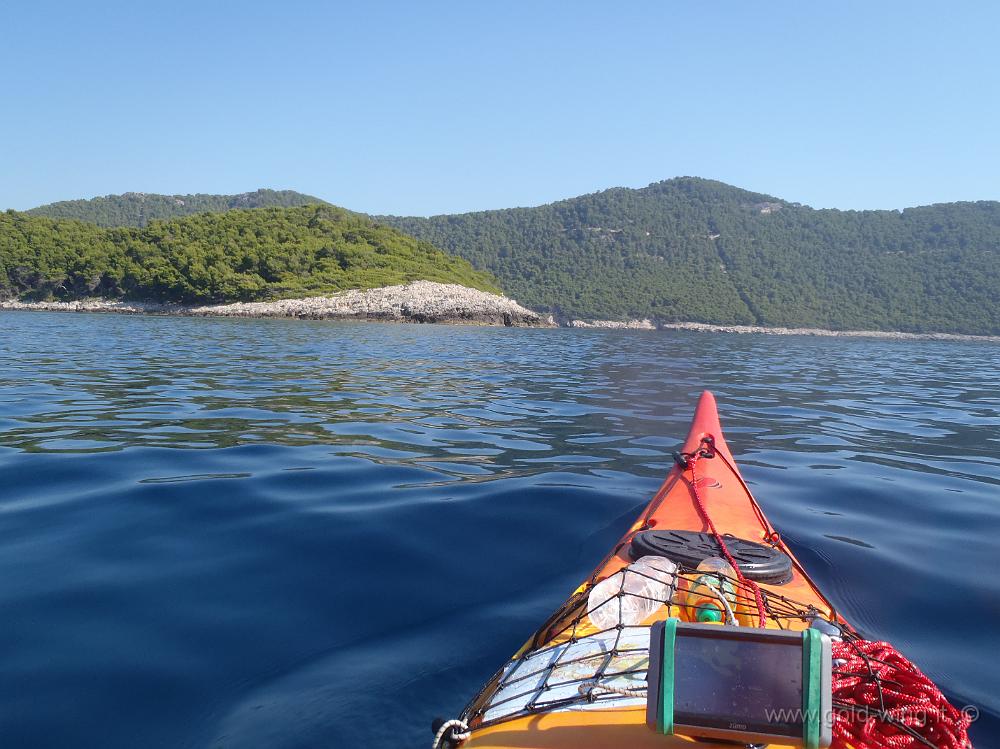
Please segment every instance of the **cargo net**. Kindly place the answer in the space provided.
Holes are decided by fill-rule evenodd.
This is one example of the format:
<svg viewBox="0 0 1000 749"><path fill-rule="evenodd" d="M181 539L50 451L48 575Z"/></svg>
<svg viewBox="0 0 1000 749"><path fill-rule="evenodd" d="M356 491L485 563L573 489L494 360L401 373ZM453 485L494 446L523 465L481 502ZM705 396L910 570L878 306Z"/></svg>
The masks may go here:
<svg viewBox="0 0 1000 749"><path fill-rule="evenodd" d="M696 604L686 592L693 590L706 573L670 564L671 572L656 568L655 563L641 565L641 560L597 583L589 582L543 625L517 656L505 665L467 706L462 719L469 725L483 727L519 717L554 711L640 707L645 705L651 623L672 616L691 621L697 620ZM756 626L759 620L758 598L733 576L714 574L719 583L719 611L724 621ZM800 603L761 587L761 599L769 627L802 630L822 614L814 607Z"/></svg>
<svg viewBox="0 0 1000 749"><path fill-rule="evenodd" d="M671 616L692 622L701 619L706 602L705 571L679 567L662 557L645 557L599 582L590 581L578 591L486 685L462 713L461 725L478 729L520 717L558 711L640 708L645 707L651 623ZM758 627L762 613L768 627L798 631L813 626L833 637L833 747L964 749L971 746L968 739L969 716L951 706L933 682L888 643L866 641L813 606L797 602L763 586L751 593L745 581L713 571L720 622Z"/></svg>

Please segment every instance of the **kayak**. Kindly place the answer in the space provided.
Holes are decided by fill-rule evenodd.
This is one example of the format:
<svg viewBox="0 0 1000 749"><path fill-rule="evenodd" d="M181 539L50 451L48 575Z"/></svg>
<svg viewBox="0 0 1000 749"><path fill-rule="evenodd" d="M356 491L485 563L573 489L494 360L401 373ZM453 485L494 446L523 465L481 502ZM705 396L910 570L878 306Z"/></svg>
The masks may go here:
<svg viewBox="0 0 1000 749"><path fill-rule="evenodd" d="M741 475L723 435L714 396L706 390L700 397L690 430L665 481L626 533L567 600L483 687L457 719L437 732L442 746L459 745L466 749L627 747L632 749L692 746L693 738L660 735L647 726L646 681L650 650L650 627L669 618L696 621L676 597L655 602L656 610L640 622L612 618L612 626L603 628L595 610L595 590L604 581L626 579L625 569L643 555L661 553L677 562L676 585L694 586L693 573L700 557L724 555L737 558L739 601L724 614L750 626L797 631L830 623L843 633L852 631L810 578L763 513ZM732 747L732 743L707 742L698 738L697 747ZM793 746L771 741L770 747ZM727 549L718 549L720 536Z"/></svg>

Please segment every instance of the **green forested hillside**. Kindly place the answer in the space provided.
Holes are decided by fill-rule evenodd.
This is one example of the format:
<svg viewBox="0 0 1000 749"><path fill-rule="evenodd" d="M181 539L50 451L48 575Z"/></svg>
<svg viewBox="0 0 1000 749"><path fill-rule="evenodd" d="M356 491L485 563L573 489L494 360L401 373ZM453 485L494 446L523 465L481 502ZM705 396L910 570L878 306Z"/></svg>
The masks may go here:
<svg viewBox="0 0 1000 749"><path fill-rule="evenodd" d="M566 319L575 317L613 319L648 317L656 320L1000 334L1000 206L997 202L941 204L897 211L818 210L700 178L678 178L639 189L618 188L542 206L423 218L383 216L375 219L469 260L476 268L493 274L510 294L524 304ZM339 288L318 256L306 263L285 223L304 214L278 212L257 214L252 232L211 226L216 219L197 216L175 228L191 245L182 250L154 232L123 228L106 232L89 225L40 221L14 242L10 224L30 220L23 214L0 215L0 241L21 249L15 266L0 243L0 294L75 295L83 293L142 294L191 300L243 298ZM30 213L60 213L104 225L141 226L155 215L205 210L222 211L269 201L287 204L316 200L298 193L263 190L238 196L160 196L133 194L43 206ZM245 241L254 254L263 235L269 271L235 259ZM114 264L122 253L141 244L159 248L150 255L131 249L129 274ZM111 274L90 291L105 248ZM210 259L211 274L183 258L190 254ZM364 219L329 208L342 224ZM36 245L43 247L36 261L24 257ZM448 274L468 275L470 268L447 267ZM75 246L91 248L74 261ZM47 259L53 251L61 258L52 265ZM492 283L484 275L470 284ZM436 262L422 263L428 273Z"/></svg>
<svg viewBox="0 0 1000 749"><path fill-rule="evenodd" d="M494 280L486 273L473 270L468 262L367 218L334 207L315 205L295 208L269 208L198 214L166 222L155 221L142 228L102 228L89 223L32 216L12 211L0 214L0 299L59 300L95 297L184 302L214 302L312 295L354 288L371 288L423 279L497 291Z"/></svg>
<svg viewBox="0 0 1000 749"><path fill-rule="evenodd" d="M469 259L475 267L493 272L507 291L521 303L565 317L610 318L651 317L658 320L826 327L836 329L879 329L1000 334L1000 202L942 204L898 211L817 210L704 179L679 178L636 189L617 188L543 206L421 218L378 217L382 221Z"/></svg>
<svg viewBox="0 0 1000 749"><path fill-rule="evenodd" d="M87 200L70 200L45 205L26 211L31 214L58 218L73 219L90 222L105 227L133 226L142 227L155 220L163 220L205 212L222 212L235 209L271 207L289 207L325 203L320 199L293 191L260 190L234 195L197 194L193 195L163 195L147 193L129 193L99 197Z"/></svg>

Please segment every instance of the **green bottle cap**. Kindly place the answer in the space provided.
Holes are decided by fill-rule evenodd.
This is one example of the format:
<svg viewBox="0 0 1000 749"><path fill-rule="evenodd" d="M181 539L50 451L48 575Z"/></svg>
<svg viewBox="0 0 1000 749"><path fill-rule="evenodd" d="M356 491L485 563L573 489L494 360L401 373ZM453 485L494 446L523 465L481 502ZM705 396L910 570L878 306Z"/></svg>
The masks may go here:
<svg viewBox="0 0 1000 749"><path fill-rule="evenodd" d="M703 603L696 608L696 617L698 622L707 623L722 622L722 613L718 606L708 603Z"/></svg>

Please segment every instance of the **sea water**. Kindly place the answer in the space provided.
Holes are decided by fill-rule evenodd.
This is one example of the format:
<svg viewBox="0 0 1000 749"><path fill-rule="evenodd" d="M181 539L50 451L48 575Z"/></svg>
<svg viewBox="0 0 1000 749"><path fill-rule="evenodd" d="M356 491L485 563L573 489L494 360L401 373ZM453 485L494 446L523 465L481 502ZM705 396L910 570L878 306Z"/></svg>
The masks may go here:
<svg viewBox="0 0 1000 749"><path fill-rule="evenodd" d="M10 747L185 747L424 746L433 716L455 717L478 688L587 575L644 506L671 465L670 452L684 436L701 389L716 392L728 441L764 510L837 608L869 637L889 639L940 684L959 706L975 705L982 715L973 728L978 747L1000 746L1000 574L1000 344L664 332L524 329L0 312L0 742Z"/></svg>

